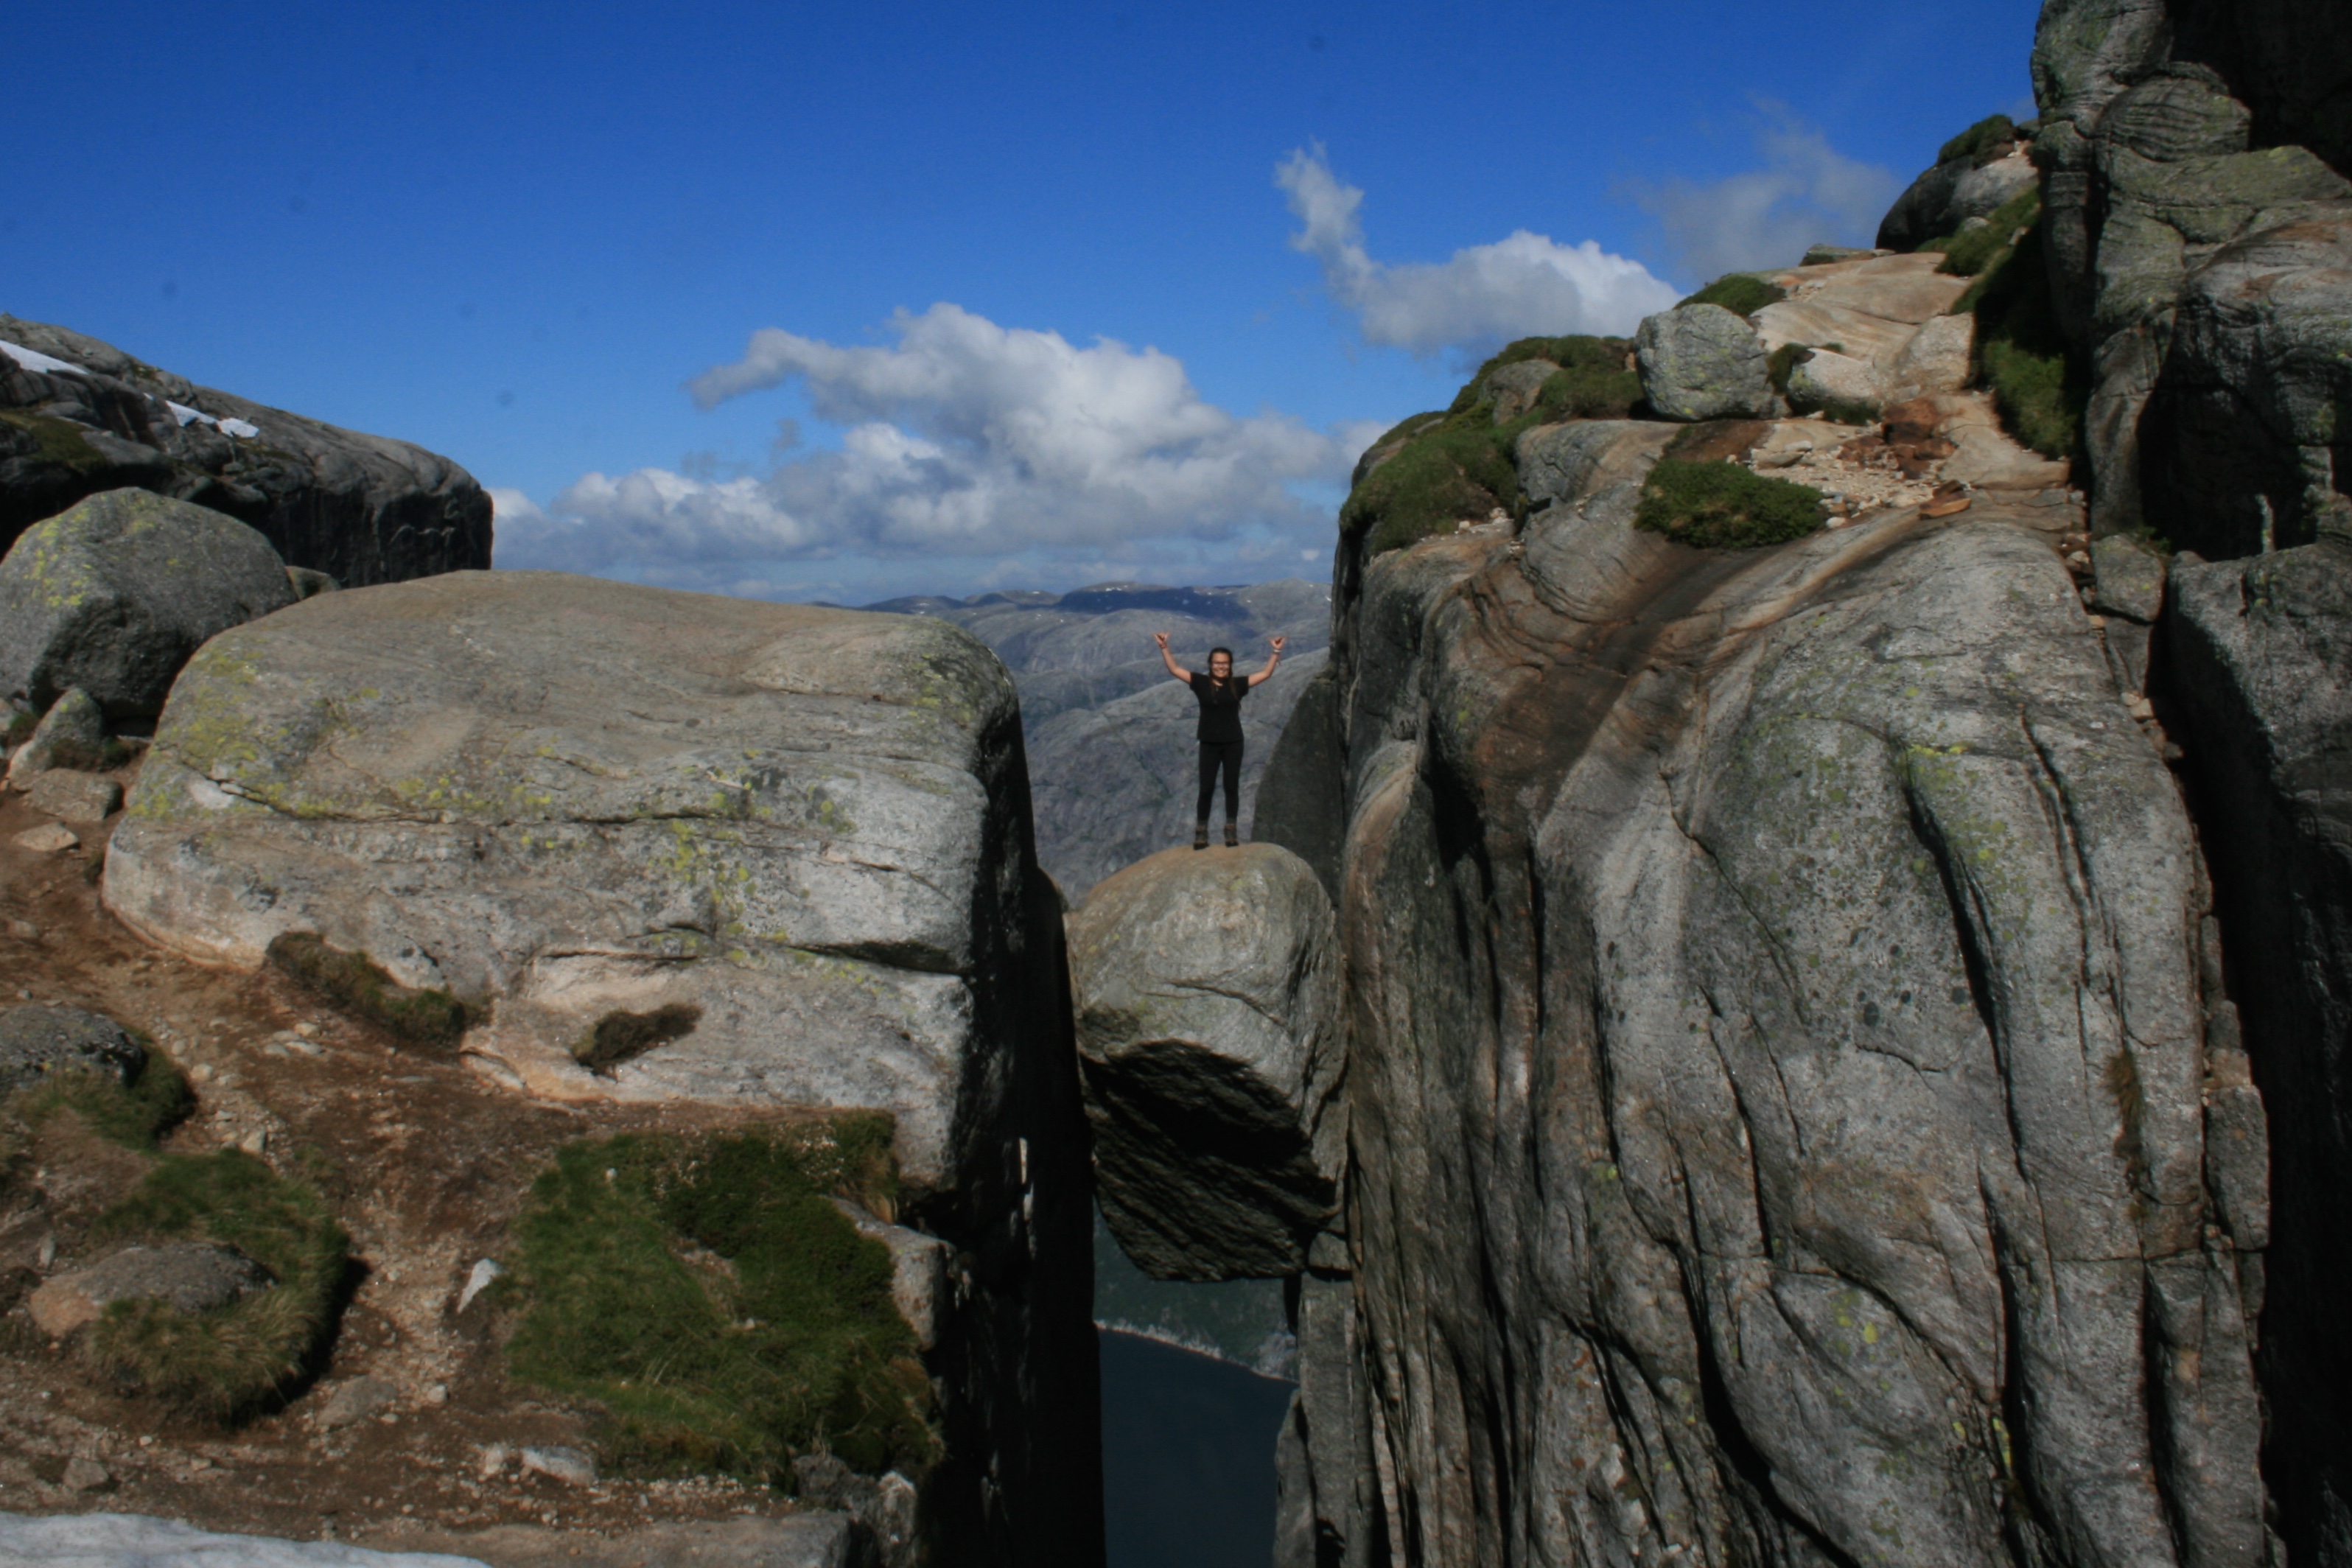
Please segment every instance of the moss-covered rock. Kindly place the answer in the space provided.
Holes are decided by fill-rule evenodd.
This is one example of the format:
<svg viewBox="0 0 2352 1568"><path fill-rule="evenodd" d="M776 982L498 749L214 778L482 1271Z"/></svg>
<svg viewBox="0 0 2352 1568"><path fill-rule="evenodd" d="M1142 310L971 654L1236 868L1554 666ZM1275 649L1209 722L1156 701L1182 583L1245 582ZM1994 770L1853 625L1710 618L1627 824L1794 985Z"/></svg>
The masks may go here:
<svg viewBox="0 0 2352 1568"><path fill-rule="evenodd" d="M1651 468L1635 518L1635 526L1702 549L1748 549L1786 542L1819 530L1826 520L1821 491L1788 480L1759 475L1737 461L1692 461L1667 456Z"/></svg>

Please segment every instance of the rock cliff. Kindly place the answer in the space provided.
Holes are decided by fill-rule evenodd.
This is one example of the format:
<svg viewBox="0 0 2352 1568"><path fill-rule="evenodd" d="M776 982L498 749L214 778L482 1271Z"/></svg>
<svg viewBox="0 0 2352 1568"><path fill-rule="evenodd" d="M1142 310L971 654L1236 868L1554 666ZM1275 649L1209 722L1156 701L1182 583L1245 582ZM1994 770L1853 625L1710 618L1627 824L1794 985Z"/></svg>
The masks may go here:
<svg viewBox="0 0 2352 1568"><path fill-rule="evenodd" d="M186 381L72 330L0 314L0 552L28 526L100 491L128 487L148 489L228 514L257 529L289 565L325 573L345 585L371 584L490 564L492 523L488 494L457 464L407 443L351 431Z"/></svg>

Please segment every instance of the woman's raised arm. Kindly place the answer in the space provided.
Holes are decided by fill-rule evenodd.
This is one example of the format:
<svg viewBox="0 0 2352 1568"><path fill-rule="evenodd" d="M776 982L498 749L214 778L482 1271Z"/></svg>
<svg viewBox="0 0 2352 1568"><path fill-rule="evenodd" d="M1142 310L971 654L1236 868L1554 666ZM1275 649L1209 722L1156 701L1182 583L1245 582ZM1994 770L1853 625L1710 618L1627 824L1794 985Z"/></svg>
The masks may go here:
<svg viewBox="0 0 2352 1568"><path fill-rule="evenodd" d="M1286 639L1280 635L1270 638L1271 652L1264 668L1249 676L1249 683L1252 687L1271 678L1275 672Z"/></svg>
<svg viewBox="0 0 2352 1568"><path fill-rule="evenodd" d="M1152 634L1170 675L1178 681L1189 684L1192 675L1174 659L1169 648L1169 635L1163 632Z"/></svg>

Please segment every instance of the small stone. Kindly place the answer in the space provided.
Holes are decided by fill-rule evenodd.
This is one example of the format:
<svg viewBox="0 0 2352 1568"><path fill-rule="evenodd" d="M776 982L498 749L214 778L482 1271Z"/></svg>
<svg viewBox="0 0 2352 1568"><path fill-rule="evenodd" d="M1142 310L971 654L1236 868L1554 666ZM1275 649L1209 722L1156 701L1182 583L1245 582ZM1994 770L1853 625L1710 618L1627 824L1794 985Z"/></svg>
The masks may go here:
<svg viewBox="0 0 2352 1568"><path fill-rule="evenodd" d="M450 1397L447 1386L445 1383L436 1382L428 1385L425 1392L425 1398L427 1404L435 1405L445 1405Z"/></svg>
<svg viewBox="0 0 2352 1568"><path fill-rule="evenodd" d="M566 1446L524 1447L520 1452L520 1464L525 1470L536 1472L572 1485L593 1485L597 1478L596 1467L592 1458L583 1450Z"/></svg>
<svg viewBox="0 0 2352 1568"><path fill-rule="evenodd" d="M505 1444L492 1444L485 1447L478 1452L478 1471L485 1479L500 1476L512 1459L512 1450Z"/></svg>
<svg viewBox="0 0 2352 1568"><path fill-rule="evenodd" d="M79 837L61 824L53 822L16 834L11 841L19 848L36 853L55 853L77 847L80 842Z"/></svg>
<svg viewBox="0 0 2352 1568"><path fill-rule="evenodd" d="M319 1416L320 1426L331 1429L354 1425L384 1413L399 1397L399 1390L388 1381L372 1376L360 1376L340 1385L328 1399Z"/></svg>
<svg viewBox="0 0 2352 1568"><path fill-rule="evenodd" d="M314 1022L304 1020L297 1024L293 1028L296 1034L307 1039L316 1038L320 1032L320 1026Z"/></svg>
<svg viewBox="0 0 2352 1568"><path fill-rule="evenodd" d="M232 1248L198 1242L127 1247L89 1267L47 1280L28 1298L26 1308L39 1330L58 1341L98 1318L109 1303L122 1300L158 1299L187 1317L210 1311L271 1285L266 1269Z"/></svg>
<svg viewBox="0 0 2352 1568"><path fill-rule="evenodd" d="M495 1260L487 1258L479 1260L474 1265L459 1295L454 1310L455 1314L461 1314L478 1295L503 1274L504 1270Z"/></svg>
<svg viewBox="0 0 2352 1568"><path fill-rule="evenodd" d="M35 774L26 792L29 805L37 811L65 822L89 825L100 824L121 805L123 793L120 783L102 774L67 768L55 768Z"/></svg>
<svg viewBox="0 0 2352 1568"><path fill-rule="evenodd" d="M268 1134L266 1129L256 1129L245 1134L238 1142L237 1146L247 1153L258 1156L266 1152L268 1142Z"/></svg>
<svg viewBox="0 0 2352 1568"><path fill-rule="evenodd" d="M110 1471L102 1465L91 1459L78 1457L68 1461L63 1475L62 1483L67 1489L77 1492L90 1492L108 1487L114 1481Z"/></svg>
<svg viewBox="0 0 2352 1568"><path fill-rule="evenodd" d="M66 690L51 706L30 739L11 756L6 775L8 784L18 790L27 789L36 775L58 764L58 757L94 754L103 750L105 736L103 714L98 702L79 688Z"/></svg>
<svg viewBox="0 0 2352 1568"><path fill-rule="evenodd" d="M40 935L40 928L32 922L10 918L5 923L5 928L9 935L18 940L28 942L37 941Z"/></svg>

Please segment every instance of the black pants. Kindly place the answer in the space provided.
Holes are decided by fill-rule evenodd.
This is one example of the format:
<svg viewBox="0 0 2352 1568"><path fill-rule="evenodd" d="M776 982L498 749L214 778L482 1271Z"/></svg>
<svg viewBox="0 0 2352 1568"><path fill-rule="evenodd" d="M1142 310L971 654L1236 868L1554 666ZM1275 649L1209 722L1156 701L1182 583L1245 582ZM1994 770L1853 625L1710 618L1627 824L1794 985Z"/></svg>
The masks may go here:
<svg viewBox="0 0 2352 1568"><path fill-rule="evenodd" d="M1196 822L1207 823L1219 772L1222 768L1225 797L1225 821L1230 824L1237 822L1239 812L1239 777L1244 746L1241 741L1219 742L1201 742Z"/></svg>

